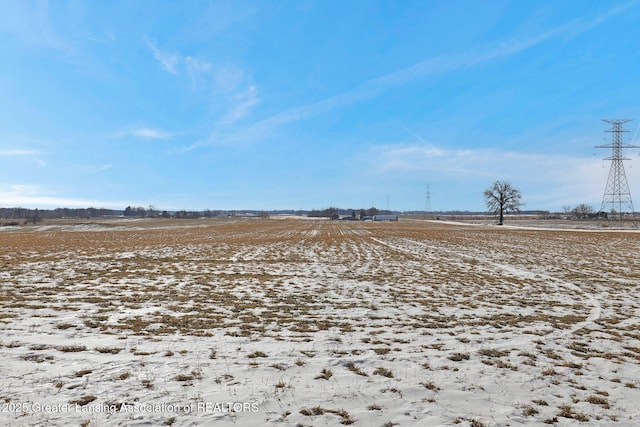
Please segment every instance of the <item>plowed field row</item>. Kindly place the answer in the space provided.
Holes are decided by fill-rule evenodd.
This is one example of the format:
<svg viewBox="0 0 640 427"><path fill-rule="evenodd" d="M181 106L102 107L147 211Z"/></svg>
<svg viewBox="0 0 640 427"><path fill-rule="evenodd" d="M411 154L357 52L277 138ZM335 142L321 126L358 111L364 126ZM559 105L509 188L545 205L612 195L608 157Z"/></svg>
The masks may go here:
<svg viewBox="0 0 640 427"><path fill-rule="evenodd" d="M3 425L52 425L74 420L100 425L138 422L187 424L217 421L220 425L283 424L433 425L456 423L508 425L515 421L536 424L572 419L599 424L638 419L640 347L640 234L518 230L495 227L450 225L418 221L387 223L270 219L266 220L220 220L197 223L151 221L113 227L29 227L0 234L0 355L3 359L0 400L23 405L21 411L2 411ZM149 401L185 405L229 400L255 403L258 411L104 411L105 407L129 408ZM64 404L83 402L74 410L66 413L41 411L41 404Z"/></svg>

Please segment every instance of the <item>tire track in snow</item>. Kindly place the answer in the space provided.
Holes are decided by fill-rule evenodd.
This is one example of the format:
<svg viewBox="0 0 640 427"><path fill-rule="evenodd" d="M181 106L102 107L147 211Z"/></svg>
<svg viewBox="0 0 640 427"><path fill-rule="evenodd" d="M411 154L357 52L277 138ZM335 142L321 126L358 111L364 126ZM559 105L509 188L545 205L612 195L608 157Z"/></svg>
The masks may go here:
<svg viewBox="0 0 640 427"><path fill-rule="evenodd" d="M564 338L587 326L592 324L600 318L602 311L602 306L596 297L583 291L578 285L544 273L535 273L526 269L513 266L514 265L500 263L484 259L484 263L497 269L517 275L521 277L535 279L541 278L548 281L552 285L565 289L582 296L592 306L589 314L585 320L577 323L567 330L558 330L544 336L547 338ZM420 258L421 251L414 251L405 247L395 245L374 237L369 236L370 239L393 250L408 254ZM477 261L477 257L462 252L437 246L437 250L456 257ZM423 248L427 247L432 248L424 243L410 239L402 239L403 241ZM533 341L533 338L525 341Z"/></svg>

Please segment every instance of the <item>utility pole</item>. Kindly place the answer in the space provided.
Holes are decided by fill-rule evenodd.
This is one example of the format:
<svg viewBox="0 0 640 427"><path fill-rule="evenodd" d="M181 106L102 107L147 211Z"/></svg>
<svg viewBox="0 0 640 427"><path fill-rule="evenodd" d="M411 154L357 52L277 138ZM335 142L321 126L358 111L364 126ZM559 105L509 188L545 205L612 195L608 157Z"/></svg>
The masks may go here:
<svg viewBox="0 0 640 427"><path fill-rule="evenodd" d="M595 148L612 148L612 155L604 160L610 160L611 164L600 210L602 212L606 212L612 216L617 216L620 220L626 212L633 215L634 209L624 167L624 160L631 160L623 156L623 148L640 148L639 146L622 143L622 134L629 131L623 128L623 125L632 120L626 119L604 119L602 120L613 126L605 132L612 132L612 140L610 144L597 146Z"/></svg>

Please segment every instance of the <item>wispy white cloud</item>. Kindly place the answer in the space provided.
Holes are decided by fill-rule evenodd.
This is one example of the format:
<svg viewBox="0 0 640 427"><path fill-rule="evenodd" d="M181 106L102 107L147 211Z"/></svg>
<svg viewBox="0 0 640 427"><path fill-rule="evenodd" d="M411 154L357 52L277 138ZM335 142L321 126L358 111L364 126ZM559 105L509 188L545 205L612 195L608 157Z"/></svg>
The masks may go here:
<svg viewBox="0 0 640 427"><path fill-rule="evenodd" d="M156 60L160 63L161 67L166 71L172 74L178 74L176 67L180 59L180 55L176 53L172 54L163 52L158 48L154 42L145 37L145 41L147 45L152 51Z"/></svg>
<svg viewBox="0 0 640 427"><path fill-rule="evenodd" d="M214 83L217 91L226 94L237 92L245 83L248 80L243 69L237 65L231 64L226 64L215 67L215 71L213 74Z"/></svg>
<svg viewBox="0 0 640 427"><path fill-rule="evenodd" d="M448 149L431 144L400 143L379 146L371 150L367 167L373 174L386 177L390 180L406 178L422 180L426 179L443 182L465 182L472 186L485 186L498 179L507 179L518 187L527 189L526 196L528 206L532 208L543 208L542 204L548 208L560 210L561 206L583 203L592 203L598 209L607 177L609 164L597 158L510 151L503 151L492 149L466 149L462 150ZM634 168L631 161L627 166L627 175L630 186L640 181L640 168Z"/></svg>
<svg viewBox="0 0 640 427"><path fill-rule="evenodd" d="M160 130L148 128L139 128L141 129L136 129L131 132L132 135L148 139L165 139L171 137L168 133Z"/></svg>
<svg viewBox="0 0 640 427"><path fill-rule="evenodd" d="M454 71L458 69L471 67L487 61L514 54L538 44L556 34L557 30L553 30L541 35L525 40L519 41L501 42L495 47L483 53L468 53L457 55L443 55L425 60L407 68L382 76L368 80L350 91L335 95L320 101L291 109L272 116L254 125L261 128L268 128L306 119L313 116L326 113L338 108L346 106L372 98L393 87L405 84L428 75Z"/></svg>
<svg viewBox="0 0 640 427"><path fill-rule="evenodd" d="M449 150L430 144L407 144L400 143L377 146L373 150L372 164L379 173L389 173L399 175L422 175L429 174L456 179L482 176L487 174L485 167L488 160L492 155L491 150Z"/></svg>
<svg viewBox="0 0 640 427"><path fill-rule="evenodd" d="M41 152L37 150L29 149L4 149L0 151L0 157L14 157L23 158L27 160L36 164L37 166L42 167L46 166L46 162L41 158Z"/></svg>
<svg viewBox="0 0 640 427"><path fill-rule="evenodd" d="M619 4L608 10L598 15L593 20L586 20L582 18L579 18L565 25L565 33L567 37L572 37L589 30L605 22L615 16L622 13L628 9L633 7L638 3L637 0L632 0L625 3Z"/></svg>
<svg viewBox="0 0 640 427"><path fill-rule="evenodd" d="M189 56L185 57L185 62L189 67L191 69L198 72L207 72L211 70L211 64L205 61Z"/></svg>
<svg viewBox="0 0 640 427"><path fill-rule="evenodd" d="M211 63L203 59L192 56L184 56L179 52L169 53L160 49L157 44L145 36L144 38L145 42L152 52L155 58L159 63L162 69L174 75L178 75L185 71L190 81L193 88L200 88L209 78L207 75L213 71L213 67Z"/></svg>
<svg viewBox="0 0 640 427"><path fill-rule="evenodd" d="M384 76L367 81L351 91L341 93L317 102L301 106L280 112L240 130L224 134L217 131L213 133L208 137L193 144L182 151L188 151L210 145L223 145L234 144L240 141L248 142L267 135L276 128L294 122L302 121L314 116L327 113L335 109L351 105L374 97L393 86L402 84L431 72L440 71L446 69L456 69L453 65L456 61L460 65L466 62L455 59L446 61L449 65L440 65L447 58L437 58L432 60L425 61L412 67ZM468 59L466 63L470 63L474 61L479 61L479 56L474 59Z"/></svg>
<svg viewBox="0 0 640 427"><path fill-rule="evenodd" d="M172 137L172 134L168 132L159 129L155 129L147 127L141 127L137 128L132 128L119 131L112 134L112 138L118 138L130 136L136 137L144 139L167 139Z"/></svg>
<svg viewBox="0 0 640 427"><path fill-rule="evenodd" d="M0 150L0 156L8 157L13 156L33 156L38 155L41 153L40 152L36 150L26 149L8 149L10 150L4 149L6 150Z"/></svg>
<svg viewBox="0 0 640 427"><path fill-rule="evenodd" d="M40 46L69 54L75 50L71 42L60 35L58 29L54 28L50 14L49 2L22 2L18 1L10 4L3 4L3 13L0 13L0 32L12 35L19 43L30 46Z"/></svg>
<svg viewBox="0 0 640 427"><path fill-rule="evenodd" d="M323 100L310 104L290 109L267 118L255 124L254 127L263 132L275 127L289 123L304 120L316 115L326 113L336 108L346 106L375 96L377 92L371 88L366 83L352 91L339 94Z"/></svg>
<svg viewBox="0 0 640 427"><path fill-rule="evenodd" d="M53 192L36 185L19 183L7 184L0 183L0 198L4 207L48 208L67 207L91 207L120 209L130 203L122 201L114 201L96 200L80 198L72 198L60 196Z"/></svg>
<svg viewBox="0 0 640 427"><path fill-rule="evenodd" d="M209 89L213 95L216 103L224 105L224 110L216 121L216 125L228 126L248 115L255 106L259 104L258 88L244 70L232 64L227 64L214 67L210 62L187 56L185 62L192 89Z"/></svg>
<svg viewBox="0 0 640 427"><path fill-rule="evenodd" d="M18 194L27 196L31 196L40 193L39 187L31 184L9 184L7 185L3 185L0 190L7 192L11 194Z"/></svg>
<svg viewBox="0 0 640 427"><path fill-rule="evenodd" d="M193 56L183 56L179 53L169 54L160 50L155 43L145 37L146 43L163 69L179 78L187 79L192 90L208 93L207 99L215 98L217 104L226 105L225 109L216 121L216 125L230 125L246 116L259 102L257 87L240 67L230 64L215 66L210 61ZM167 136L146 129L141 129L131 134L146 138L162 138Z"/></svg>
<svg viewBox="0 0 640 427"><path fill-rule="evenodd" d="M78 165L74 167L81 173L88 174L95 174L110 170L113 166L112 164L95 165L91 165L90 164L86 165Z"/></svg>
<svg viewBox="0 0 640 427"><path fill-rule="evenodd" d="M233 99L236 103L232 110L227 113L220 122L223 124L230 124L239 120L246 116L250 111L254 107L260 102L257 93L257 89L255 85L251 85L243 92L238 93L233 96Z"/></svg>
<svg viewBox="0 0 640 427"><path fill-rule="evenodd" d="M428 144L428 142L423 138L412 130L403 124L397 121L398 120L393 120L393 122L397 124L405 130L411 135L415 138L421 142L425 144Z"/></svg>
<svg viewBox="0 0 640 427"><path fill-rule="evenodd" d="M206 86L206 83L209 78L208 73L209 75L212 69L212 65L208 62L191 56L187 56L184 61L191 84L192 88L197 89Z"/></svg>
<svg viewBox="0 0 640 427"><path fill-rule="evenodd" d="M597 26L628 8L633 3L615 7L609 11L590 20L577 19L538 34L528 37L507 39L496 42L491 47L482 49L477 47L468 52L456 54L448 54L426 59L411 66L391 73L368 80L351 90L313 103L293 108L271 116L253 125L251 129L243 130L242 133L263 134L276 127L292 122L299 121L359 102L373 98L383 92L393 88L427 76L446 73L476 66L486 62L510 56L527 50L544 42L560 36L573 37ZM202 142L199 146L208 144Z"/></svg>
<svg viewBox="0 0 640 427"><path fill-rule="evenodd" d="M238 143L249 143L267 135L275 128L281 125L292 122L303 120L322 111L327 112L339 105L343 105L351 102L355 102L354 96L350 93L346 93L312 104L292 109L279 113L246 127L236 130L232 129L227 132L216 130L206 137L179 151L185 152L207 146L215 146L234 145ZM258 99L252 95L255 90L250 88L244 93L245 101L238 105L226 115L221 124L231 124L233 117L239 118L244 115L238 113L248 113L248 108L257 105ZM361 94L355 94L355 97L361 97Z"/></svg>
<svg viewBox="0 0 640 427"><path fill-rule="evenodd" d="M519 53L559 36L574 37L599 25L614 16L619 14L632 5L636 1L618 6L590 20L579 18L563 24L536 35L522 38L514 38L502 40L487 49L476 48L468 52L457 54L442 55L422 61L404 69L368 81L362 86L378 86L382 88L403 84L426 75L449 72L464 68L469 68L490 61Z"/></svg>

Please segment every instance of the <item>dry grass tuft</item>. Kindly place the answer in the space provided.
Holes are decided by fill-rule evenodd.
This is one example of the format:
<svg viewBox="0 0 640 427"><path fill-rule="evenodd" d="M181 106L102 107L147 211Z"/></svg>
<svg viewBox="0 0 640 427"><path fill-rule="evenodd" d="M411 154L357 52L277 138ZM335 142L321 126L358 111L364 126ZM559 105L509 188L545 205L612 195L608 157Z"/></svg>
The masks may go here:
<svg viewBox="0 0 640 427"><path fill-rule="evenodd" d="M268 356L267 354L261 351L256 351L246 356L249 358L267 358Z"/></svg>
<svg viewBox="0 0 640 427"><path fill-rule="evenodd" d="M499 357L508 356L510 353L510 351L506 350L503 351L495 349L483 348L485 349L482 349L478 350L478 354L488 357L494 357L498 358Z"/></svg>
<svg viewBox="0 0 640 427"><path fill-rule="evenodd" d="M302 415L309 416L317 416L322 415L326 413L338 415L340 418L340 424L347 425L353 424L357 421L352 418L348 412L343 409L326 409L318 406L311 408L303 408L299 411Z"/></svg>
<svg viewBox="0 0 640 427"><path fill-rule="evenodd" d="M65 352L81 352L86 350L86 346L82 345L69 345L67 346L60 346L56 347L58 351Z"/></svg>
<svg viewBox="0 0 640 427"><path fill-rule="evenodd" d="M69 401L70 404L74 405L85 406L90 403L97 399L97 397L93 395L86 395L78 399Z"/></svg>
<svg viewBox="0 0 640 427"><path fill-rule="evenodd" d="M575 410L569 405L561 405L559 407L560 411L557 415L557 417L569 418L570 419L575 419L578 421L587 421L589 420L588 416L582 413L575 412Z"/></svg>
<svg viewBox="0 0 640 427"><path fill-rule="evenodd" d="M441 389L437 386L431 381L427 382L421 382L420 384L422 385L429 390L436 391L440 390Z"/></svg>
<svg viewBox="0 0 640 427"><path fill-rule="evenodd" d="M324 368L319 375L314 378L315 379L320 379L329 380L333 375L332 371L330 369Z"/></svg>
<svg viewBox="0 0 640 427"><path fill-rule="evenodd" d="M358 375L367 377L369 375L358 367L352 362L349 362L345 365L348 370Z"/></svg>
<svg viewBox="0 0 640 427"><path fill-rule="evenodd" d="M201 379L203 378L203 373L198 369L194 369L188 374L178 374L175 378L176 381L184 382L188 381L192 381L196 379L200 380Z"/></svg>
<svg viewBox="0 0 640 427"><path fill-rule="evenodd" d="M608 399L602 396L591 395L585 399L585 401L591 404L599 405L606 409L610 408L609 404Z"/></svg>
<svg viewBox="0 0 640 427"><path fill-rule="evenodd" d="M95 350L100 353L111 354L118 354L122 349L123 348L111 347L96 347Z"/></svg>
<svg viewBox="0 0 640 427"><path fill-rule="evenodd" d="M89 374L93 372L93 370L91 369L85 369L83 370L78 371L73 374L77 377L82 377Z"/></svg>
<svg viewBox="0 0 640 427"><path fill-rule="evenodd" d="M374 371L373 374L383 376L388 378L392 378L394 377L393 373L389 370L385 368L381 367L377 367Z"/></svg>
<svg viewBox="0 0 640 427"><path fill-rule="evenodd" d="M465 360L469 360L470 356L470 354L468 353L461 353L457 352L452 354L447 357L449 360L458 362L461 361Z"/></svg>

